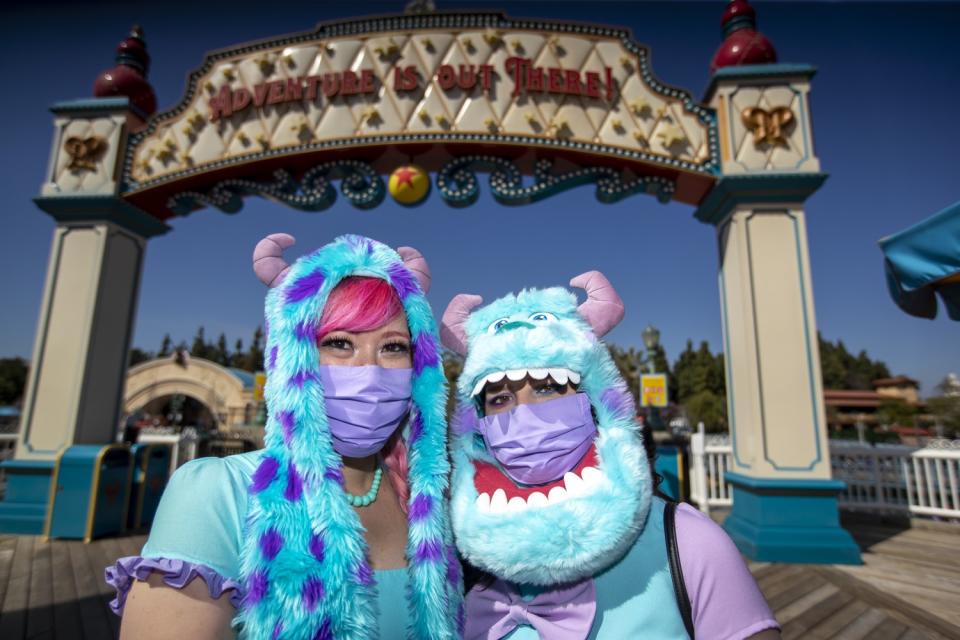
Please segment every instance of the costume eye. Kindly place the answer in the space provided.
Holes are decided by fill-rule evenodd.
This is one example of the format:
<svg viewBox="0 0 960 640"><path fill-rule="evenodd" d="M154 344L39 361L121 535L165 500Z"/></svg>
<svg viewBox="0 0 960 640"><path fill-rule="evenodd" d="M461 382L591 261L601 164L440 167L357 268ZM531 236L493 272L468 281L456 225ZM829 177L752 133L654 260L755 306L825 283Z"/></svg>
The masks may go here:
<svg viewBox="0 0 960 640"><path fill-rule="evenodd" d="M547 312L537 312L530 315L528 319L533 322L541 322L554 321L558 319L553 313Z"/></svg>
<svg viewBox="0 0 960 640"><path fill-rule="evenodd" d="M509 318L502 318L497 320L490 324L487 330L490 334L496 333L500 328L509 322Z"/></svg>

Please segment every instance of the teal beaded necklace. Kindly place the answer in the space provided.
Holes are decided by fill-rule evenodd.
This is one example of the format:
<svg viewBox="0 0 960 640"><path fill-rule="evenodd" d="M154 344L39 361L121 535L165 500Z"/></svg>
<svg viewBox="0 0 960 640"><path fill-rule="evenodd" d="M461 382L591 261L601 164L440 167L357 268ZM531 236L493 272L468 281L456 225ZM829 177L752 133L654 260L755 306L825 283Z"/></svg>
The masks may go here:
<svg viewBox="0 0 960 640"><path fill-rule="evenodd" d="M382 468L378 466L374 473L373 481L370 490L365 494L361 496L346 493L348 501L353 507L367 507L375 501L381 483L382 473Z"/></svg>

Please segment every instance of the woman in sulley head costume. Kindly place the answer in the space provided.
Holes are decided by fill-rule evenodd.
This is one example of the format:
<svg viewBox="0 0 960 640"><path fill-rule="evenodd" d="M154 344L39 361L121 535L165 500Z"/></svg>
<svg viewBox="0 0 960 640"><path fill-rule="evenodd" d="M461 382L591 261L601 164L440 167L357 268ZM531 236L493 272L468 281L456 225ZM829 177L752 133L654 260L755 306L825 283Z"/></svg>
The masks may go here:
<svg viewBox="0 0 960 640"><path fill-rule="evenodd" d="M588 299L578 306L574 294L562 288L524 290L482 306L480 297L461 294L449 304L440 327L444 345L466 357L457 387L458 403L453 442L452 517L457 546L467 561L486 575L466 594L466 640L508 638L512 640L635 639L712 639L779 638L776 622L733 543L715 523L686 505L675 506L654 495L651 470L635 417L633 400L600 338L622 319L625 308L610 282L597 271L573 278L571 286L586 289Z"/></svg>
<svg viewBox="0 0 960 640"><path fill-rule="evenodd" d="M107 578L118 590L117 613L127 604L121 631L122 638L219 638L231 636L231 618L241 638L261 640L400 639L434 640L460 637L463 618L461 569L452 543L447 508L446 393L434 318L424 295L430 284L430 271L422 255L410 248L393 249L361 236L344 236L288 266L281 256L294 238L277 233L258 243L254 256L254 270L267 285L266 401L269 413L264 450L220 459L200 459L179 469L168 485L142 556L123 558L107 570Z"/></svg>

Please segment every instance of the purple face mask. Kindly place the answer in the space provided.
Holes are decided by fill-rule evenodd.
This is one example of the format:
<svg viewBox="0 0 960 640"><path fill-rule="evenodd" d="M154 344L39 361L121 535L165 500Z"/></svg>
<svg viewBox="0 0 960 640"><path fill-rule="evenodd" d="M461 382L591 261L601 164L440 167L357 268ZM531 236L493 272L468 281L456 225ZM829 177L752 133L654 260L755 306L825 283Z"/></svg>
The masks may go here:
<svg viewBox="0 0 960 640"><path fill-rule="evenodd" d="M412 368L385 368L377 366L354 366L320 365L320 374L325 396L326 411L334 448L341 456L356 457L365 457L380 451L409 410L412 386Z"/></svg>
<svg viewBox="0 0 960 640"><path fill-rule="evenodd" d="M501 465L506 474L517 483L532 485L545 484L556 480L575 467L587 452L597 432L588 397L581 392L573 395L533 404L522 404L509 411L479 419L479 429L491 453Z"/></svg>

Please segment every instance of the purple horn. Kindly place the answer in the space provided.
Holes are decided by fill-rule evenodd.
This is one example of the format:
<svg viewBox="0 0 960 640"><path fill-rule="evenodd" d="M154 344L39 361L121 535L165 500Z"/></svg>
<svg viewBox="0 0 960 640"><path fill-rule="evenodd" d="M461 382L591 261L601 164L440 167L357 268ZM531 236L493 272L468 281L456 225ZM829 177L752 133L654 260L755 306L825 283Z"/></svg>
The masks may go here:
<svg viewBox="0 0 960 640"><path fill-rule="evenodd" d="M588 298L577 309L578 313L590 324L595 335L600 338L614 328L623 318L625 312L623 302L607 278L600 271L590 271L573 278L570 282L570 286L585 289Z"/></svg>
<svg viewBox="0 0 960 640"><path fill-rule="evenodd" d="M467 352L467 340L465 324L470 312L484 301L480 296L468 294L459 294L452 299L444 313L441 321L440 334L442 345L464 357Z"/></svg>
<svg viewBox="0 0 960 640"><path fill-rule="evenodd" d="M258 278L270 288L278 286L289 269L289 265L283 258L283 251L295 243L295 237L281 232L267 236L256 245L253 255L253 268Z"/></svg>
<svg viewBox="0 0 960 640"><path fill-rule="evenodd" d="M417 279L424 294L428 293L431 283L431 273L427 262L421 253L413 247L398 247L396 251L401 257L405 266Z"/></svg>

